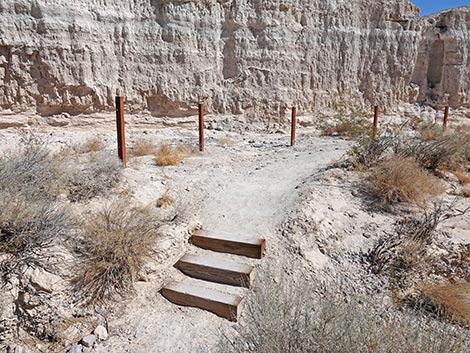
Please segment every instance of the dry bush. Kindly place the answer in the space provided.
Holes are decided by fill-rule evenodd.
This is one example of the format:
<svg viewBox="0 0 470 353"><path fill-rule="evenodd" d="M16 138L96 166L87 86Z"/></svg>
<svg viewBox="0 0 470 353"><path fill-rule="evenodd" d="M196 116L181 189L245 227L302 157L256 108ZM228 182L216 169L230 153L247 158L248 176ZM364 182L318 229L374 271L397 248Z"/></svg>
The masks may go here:
<svg viewBox="0 0 470 353"><path fill-rule="evenodd" d="M224 137L219 138L219 144L223 146L229 146L227 147L234 146L236 144L236 140L228 136L224 136Z"/></svg>
<svg viewBox="0 0 470 353"><path fill-rule="evenodd" d="M443 188L438 183L434 177L422 171L420 165L412 158L402 158L398 156L392 156L379 162L377 166L371 169L367 178L370 184L371 190L383 205L401 202L421 202L426 200L443 192Z"/></svg>
<svg viewBox="0 0 470 353"><path fill-rule="evenodd" d="M96 152L104 150L106 146L102 139L97 136L95 136L87 139L84 143L80 144L76 144L71 147L75 154L82 154Z"/></svg>
<svg viewBox="0 0 470 353"><path fill-rule="evenodd" d="M459 171L455 171L455 175L458 179L461 184L470 184L470 174L457 170Z"/></svg>
<svg viewBox="0 0 470 353"><path fill-rule="evenodd" d="M168 190L157 200L156 205L158 208L167 207L173 205L176 201L171 195Z"/></svg>
<svg viewBox="0 0 470 353"><path fill-rule="evenodd" d="M219 342L219 352L242 353L342 353L358 352L379 353L389 352L398 353L421 352L431 353L454 352L463 352L469 348L468 333L428 319L423 316L416 316L406 313L386 313L374 304L370 298L340 295L338 290L332 288L320 289L312 284L297 284L286 279L277 284L267 279L272 276L263 275L264 279L246 300L243 321L234 328L234 333L225 332ZM312 296L312 292L324 292L317 297Z"/></svg>
<svg viewBox="0 0 470 353"><path fill-rule="evenodd" d="M470 196L470 185L468 185L464 187L461 190L461 195L464 197L469 198Z"/></svg>
<svg viewBox="0 0 470 353"><path fill-rule="evenodd" d="M155 147L153 143L149 140L141 138L138 138L135 142L133 146L131 151L131 155L135 157L149 155L153 154L155 151Z"/></svg>
<svg viewBox="0 0 470 353"><path fill-rule="evenodd" d="M420 301L427 307L431 307L434 312L440 316L445 318L452 322L454 322L466 326L470 325L470 282L448 282L439 284L424 283L418 286L418 288L421 293Z"/></svg>
<svg viewBox="0 0 470 353"><path fill-rule="evenodd" d="M461 166L469 161L470 139L470 135L457 133L447 132L433 140L429 141L421 140L417 140L409 141L403 145L399 152L400 155L404 157L413 157L425 168L430 170L443 169L448 169L455 170L461 168Z"/></svg>
<svg viewBox="0 0 470 353"><path fill-rule="evenodd" d="M440 139L444 135L445 131L442 127L435 124L431 124L427 123L428 124L421 124L418 128L418 130L419 138L424 141L428 142Z"/></svg>
<svg viewBox="0 0 470 353"><path fill-rule="evenodd" d="M173 146L166 144L161 146L156 150L155 155L155 161L158 166L173 166L179 164L184 158L189 156L192 154L192 150L187 146L183 145Z"/></svg>
<svg viewBox="0 0 470 353"><path fill-rule="evenodd" d="M117 156L111 155L109 152L104 151L87 155L81 158L78 163L74 163L68 166L69 170L69 174L66 181L66 187L68 191L67 197L70 201L77 202L85 201L97 196L104 195L118 183L121 177L122 167L120 162Z"/></svg>
<svg viewBox="0 0 470 353"><path fill-rule="evenodd" d="M131 207L128 200L121 200L105 207L87 222L84 228L83 239L79 247L81 253L78 268L78 274L74 281L75 287L80 294L80 299L88 304L97 303L123 296L133 288L133 284L146 259L152 254L158 233L158 220L149 208Z"/></svg>
<svg viewBox="0 0 470 353"><path fill-rule="evenodd" d="M26 135L22 137L19 149L10 151L0 157L0 267L3 279L7 281L10 275L24 270L28 267L35 266L45 267L52 255L47 253L47 249L69 228L69 219L66 209L58 204L56 199L61 191L61 185L64 177L63 166L50 152L44 142L34 135Z"/></svg>
<svg viewBox="0 0 470 353"><path fill-rule="evenodd" d="M370 134L371 130L371 124L367 119L363 119L351 117L347 119L343 118L338 121L332 125L326 126L321 129L320 136L339 136L355 138L366 134Z"/></svg>
<svg viewBox="0 0 470 353"><path fill-rule="evenodd" d="M432 209L424 211L421 215L404 218L396 222L393 232L392 234L385 233L368 253L367 258L372 271L377 274L384 273L392 274L400 279L401 274L406 275L407 273L426 261L429 247L435 239L436 235L436 229L440 222L457 214L452 210L452 206L446 207L442 204L435 203Z"/></svg>

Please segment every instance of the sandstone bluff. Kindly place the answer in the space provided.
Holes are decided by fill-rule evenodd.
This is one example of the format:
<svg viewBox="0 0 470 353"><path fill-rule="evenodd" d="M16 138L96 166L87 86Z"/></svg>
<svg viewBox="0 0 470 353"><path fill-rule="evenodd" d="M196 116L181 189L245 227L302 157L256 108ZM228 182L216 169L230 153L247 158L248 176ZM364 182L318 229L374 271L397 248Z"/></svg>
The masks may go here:
<svg viewBox="0 0 470 353"><path fill-rule="evenodd" d="M379 104L391 108L403 102L419 102L439 106L449 102L452 107L470 106L470 6L447 11L428 17L420 17L418 8L406 0L176 0L33 0L2 0L0 8L0 107L17 111L34 108L39 114L49 115L61 112L77 113L113 109L116 92L125 95L127 108L134 110L147 110L156 115L184 115L192 112L198 100L205 100L208 111L220 113L284 115L290 105L295 103L304 110L347 103L357 105Z"/></svg>

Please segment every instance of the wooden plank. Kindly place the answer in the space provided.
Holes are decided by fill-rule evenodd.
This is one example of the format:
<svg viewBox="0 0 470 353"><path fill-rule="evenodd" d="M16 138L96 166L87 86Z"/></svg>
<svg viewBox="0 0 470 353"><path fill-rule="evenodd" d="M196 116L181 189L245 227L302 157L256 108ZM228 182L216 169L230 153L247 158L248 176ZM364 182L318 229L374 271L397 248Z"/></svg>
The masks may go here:
<svg viewBox="0 0 470 353"><path fill-rule="evenodd" d="M193 244L204 249L220 252L235 254L259 259L263 257L265 248L265 239L240 239L233 236L209 233L204 231L198 231L193 233L191 239Z"/></svg>
<svg viewBox="0 0 470 353"><path fill-rule="evenodd" d="M175 266L187 275L196 278L208 281L250 288L250 275L253 269L253 266L230 261L223 260L213 257L205 255L194 255L186 254L177 262Z"/></svg>
<svg viewBox="0 0 470 353"><path fill-rule="evenodd" d="M165 285L161 290L162 295L171 302L180 305L185 306L196 307L216 314L231 321L238 321L239 309L242 298L241 296L222 292L193 285L189 283L181 282L172 282L172 283Z"/></svg>

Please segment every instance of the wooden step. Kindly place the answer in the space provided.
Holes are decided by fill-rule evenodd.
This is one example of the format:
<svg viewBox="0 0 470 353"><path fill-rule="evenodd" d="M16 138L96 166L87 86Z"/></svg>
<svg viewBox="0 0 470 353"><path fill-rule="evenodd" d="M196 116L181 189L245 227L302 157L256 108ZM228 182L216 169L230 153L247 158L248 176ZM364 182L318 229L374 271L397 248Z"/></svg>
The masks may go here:
<svg viewBox="0 0 470 353"><path fill-rule="evenodd" d="M162 295L171 302L179 305L186 306L195 307L206 310L231 321L237 321L239 316L240 304L243 298L241 296L222 292L197 286L186 282L172 282L172 283L165 285L161 290Z"/></svg>
<svg viewBox="0 0 470 353"><path fill-rule="evenodd" d="M193 244L204 249L220 252L228 253L245 256L253 258L262 258L265 248L265 239L239 239L233 236L214 234L203 231L198 231L193 233L191 239Z"/></svg>
<svg viewBox="0 0 470 353"><path fill-rule="evenodd" d="M203 255L196 255L186 254L174 265L188 276L208 281L250 288L250 275L253 269L253 266L225 260L222 260L211 256Z"/></svg>

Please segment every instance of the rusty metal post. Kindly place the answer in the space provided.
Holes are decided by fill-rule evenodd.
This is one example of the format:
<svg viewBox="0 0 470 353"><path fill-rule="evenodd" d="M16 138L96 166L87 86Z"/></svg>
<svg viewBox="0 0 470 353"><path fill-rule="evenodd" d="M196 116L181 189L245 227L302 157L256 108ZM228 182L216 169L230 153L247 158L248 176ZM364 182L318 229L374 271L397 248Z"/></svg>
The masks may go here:
<svg viewBox="0 0 470 353"><path fill-rule="evenodd" d="M202 152L204 151L204 105L201 103L199 103L199 151Z"/></svg>
<svg viewBox="0 0 470 353"><path fill-rule="evenodd" d="M374 118L373 123L372 138L375 138L377 133L378 122L379 114L379 107L376 105L374 108Z"/></svg>
<svg viewBox="0 0 470 353"><path fill-rule="evenodd" d="M446 129L447 127L449 111L449 106L445 106L444 114L443 125L443 129Z"/></svg>
<svg viewBox="0 0 470 353"><path fill-rule="evenodd" d="M291 126L291 141L290 146L294 146L295 142L296 132L296 106L292 107Z"/></svg>
<svg viewBox="0 0 470 353"><path fill-rule="evenodd" d="M125 134L124 111L124 97L120 96L116 96L115 102L116 106L116 117L117 135L117 139L118 155L122 162L124 169L126 166L127 161L126 158L126 151Z"/></svg>

